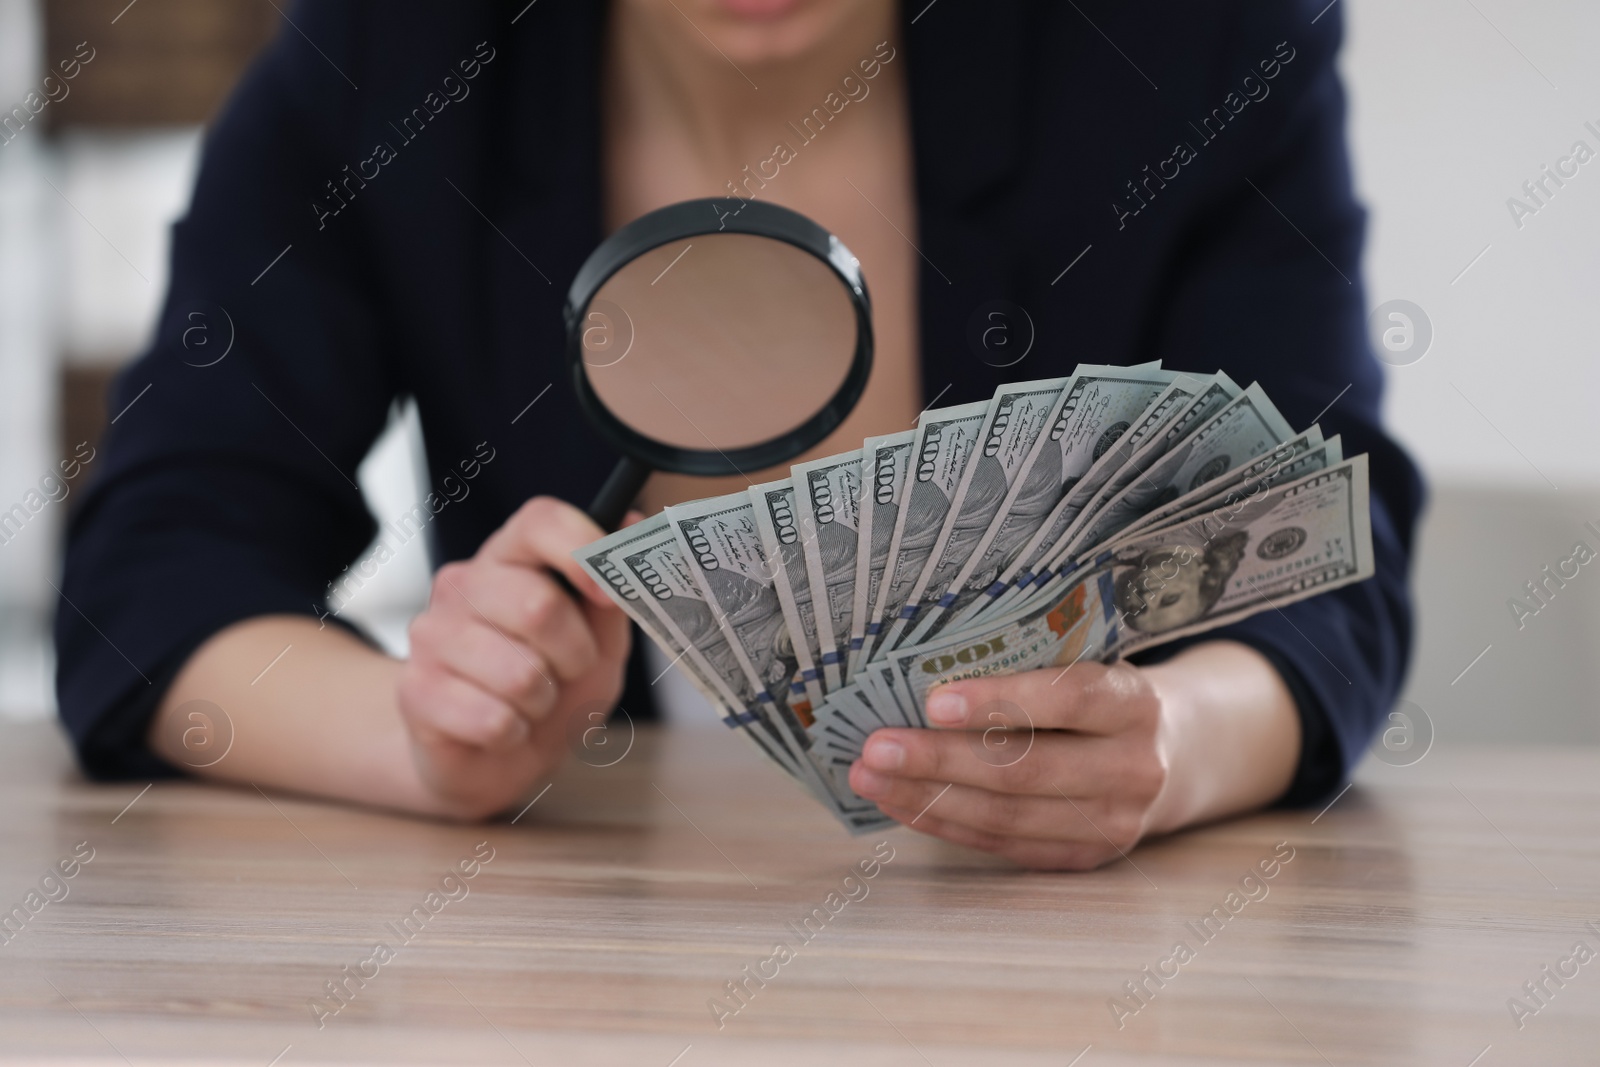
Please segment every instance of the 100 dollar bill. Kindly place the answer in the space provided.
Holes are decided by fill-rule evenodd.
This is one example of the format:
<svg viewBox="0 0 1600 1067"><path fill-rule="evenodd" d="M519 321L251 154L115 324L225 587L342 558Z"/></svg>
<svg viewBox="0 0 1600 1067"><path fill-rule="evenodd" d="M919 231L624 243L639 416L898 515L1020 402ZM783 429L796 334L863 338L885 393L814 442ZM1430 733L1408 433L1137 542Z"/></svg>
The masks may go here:
<svg viewBox="0 0 1600 1067"><path fill-rule="evenodd" d="M664 512L685 554L685 560L708 601L717 607L717 619L750 690L749 703L753 709L772 720L776 731L793 752L809 785L842 815L872 807L852 794L840 795L814 756L808 728L814 720L812 712L791 702L790 680L797 675L798 662L775 587L776 568L766 558L749 493L743 492L666 508Z"/></svg>
<svg viewBox="0 0 1600 1067"><path fill-rule="evenodd" d="M1018 470L1002 459L1009 488L992 521L945 594L936 603L923 607L921 620L906 642L919 643L931 639L983 598L1050 516L1054 508L1093 464L1178 376L1155 363L1129 367L1080 365L1064 384Z"/></svg>
<svg viewBox="0 0 1600 1067"><path fill-rule="evenodd" d="M607 536L574 554L586 571L602 585L645 634L673 655L693 684L722 714L724 723L742 733L789 774L802 777L798 762L764 720L747 708L725 679L726 667L720 667L705 654L722 655L729 651L703 598L681 561L677 541L664 516L658 515Z"/></svg>
<svg viewBox="0 0 1600 1067"><path fill-rule="evenodd" d="M753 507L753 518L765 552L767 567L774 579L774 588L790 635L799 675L789 680L791 707L810 711L821 706L823 695L815 609L804 551L806 535L797 510L795 488L790 479L751 486L748 491Z"/></svg>
<svg viewBox="0 0 1600 1067"><path fill-rule="evenodd" d="M892 638L902 632L906 612L916 610L909 604L913 588L934 548L989 409L990 401L982 401L924 413L920 419L911 453L902 504L899 508L885 576L871 618L884 629L865 654L869 659L892 646Z"/></svg>
<svg viewBox="0 0 1600 1067"><path fill-rule="evenodd" d="M1253 382L1244 392L1227 403L1190 434L1180 435L1140 474L1108 498L1071 538L1068 551L1096 544L1130 527L1141 516L1224 475L1246 458L1259 456L1294 436L1292 429L1258 385Z"/></svg>
<svg viewBox="0 0 1600 1067"><path fill-rule="evenodd" d="M1216 385L1216 376L1201 379L1179 374L1143 408L1129 418L1107 427L1094 449L1092 464L1070 487L1022 550L980 599L974 600L951 625L965 627L979 614L1004 613L1030 586L1047 565L1066 534L1106 483L1128 462L1144 443L1162 429L1208 387ZM1130 392L1129 398L1141 395Z"/></svg>
<svg viewBox="0 0 1600 1067"><path fill-rule="evenodd" d="M817 641L826 690L838 690L846 678L846 665L858 559L861 512L862 453L858 451L795 466L791 471L800 526L814 533L801 542L811 582L811 596L816 605Z"/></svg>
<svg viewBox="0 0 1600 1067"><path fill-rule="evenodd" d="M960 679L1051 667L1067 668L1084 659L1107 660L1160 643L1234 622L1267 608L1277 608L1372 576L1375 568L1371 543L1366 456L1361 456L1260 494L1240 508L1225 527L1195 521L1155 530L1113 544L1049 592L990 624L938 642L894 652L890 656L900 688L921 708L931 687Z"/></svg>
<svg viewBox="0 0 1600 1067"><path fill-rule="evenodd" d="M967 464L952 504L928 560L911 593L907 606L915 613L896 622L886 643L891 649L902 642L902 633L910 630L903 643L916 643L931 623L930 609L945 609L954 602L953 584L975 555L1003 504L1011 497L1011 488L1039 441L1069 379L1055 378L1001 387L993 397L978 436L978 443Z"/></svg>
<svg viewBox="0 0 1600 1067"><path fill-rule="evenodd" d="M847 676L854 677L858 671L868 643L876 640L882 624L871 620L871 609L876 602L887 567L899 510L902 505L911 449L917 432L911 430L895 434L865 439L863 446L864 497L861 502L857 570L853 593Z"/></svg>

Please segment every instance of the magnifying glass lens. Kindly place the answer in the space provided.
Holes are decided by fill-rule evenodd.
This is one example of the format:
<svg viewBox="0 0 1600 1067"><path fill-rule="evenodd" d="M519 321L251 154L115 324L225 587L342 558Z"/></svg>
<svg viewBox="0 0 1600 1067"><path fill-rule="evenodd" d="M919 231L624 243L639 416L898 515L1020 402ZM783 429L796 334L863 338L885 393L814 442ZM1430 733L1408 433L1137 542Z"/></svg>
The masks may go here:
<svg viewBox="0 0 1600 1067"><path fill-rule="evenodd" d="M743 201L730 213L727 199L683 201L642 216L610 235L586 260L571 283L565 310L568 360L580 409L620 458L589 510L598 525L613 530L654 470L710 477L757 471L794 459L832 433L859 400L871 372L873 345L870 299L856 259L839 240L805 216L766 201Z"/></svg>
<svg viewBox="0 0 1600 1067"><path fill-rule="evenodd" d="M829 404L850 374L857 347L857 318L849 291L823 259L784 241L743 233L710 233L673 241L645 252L612 275L590 301L581 324L582 370L599 402L618 420L643 437L680 449L729 453L765 442L803 426Z"/></svg>

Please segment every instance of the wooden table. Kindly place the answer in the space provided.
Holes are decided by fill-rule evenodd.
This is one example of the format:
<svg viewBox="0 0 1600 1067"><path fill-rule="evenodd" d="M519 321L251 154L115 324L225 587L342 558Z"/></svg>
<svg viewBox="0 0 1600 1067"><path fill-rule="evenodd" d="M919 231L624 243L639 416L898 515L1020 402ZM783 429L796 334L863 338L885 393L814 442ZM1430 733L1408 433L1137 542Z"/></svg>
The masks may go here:
<svg viewBox="0 0 1600 1067"><path fill-rule="evenodd" d="M1367 764L1355 787L1324 812L1272 813L1149 844L1105 870L1085 875L1037 875L906 832L851 838L734 738L715 730L640 735L628 755L610 768L574 764L517 822L465 828L191 783L88 785L78 778L52 726L0 727L0 908L19 906L57 862L94 851L0 949L0 1062L305 1064L311 1062L672 1065L817 1063L935 1065L1006 1063L1088 1067L1126 1063L1543 1065L1600 1063L1600 958L1581 966L1517 1027L1507 1001L1583 941L1600 953L1600 750L1435 751L1410 768ZM833 916L828 895L886 839L894 856ZM1274 850L1294 857L1231 902L1227 894ZM775 975L737 1007L726 988L747 967ZM493 851L471 879L440 884L449 867ZM787 925L822 907L809 942ZM780 938L798 949L786 963L767 962ZM348 973L343 1000L312 1001ZM1144 1001L1128 998L1126 982L1143 982ZM721 1029L708 1002L723 998Z"/></svg>

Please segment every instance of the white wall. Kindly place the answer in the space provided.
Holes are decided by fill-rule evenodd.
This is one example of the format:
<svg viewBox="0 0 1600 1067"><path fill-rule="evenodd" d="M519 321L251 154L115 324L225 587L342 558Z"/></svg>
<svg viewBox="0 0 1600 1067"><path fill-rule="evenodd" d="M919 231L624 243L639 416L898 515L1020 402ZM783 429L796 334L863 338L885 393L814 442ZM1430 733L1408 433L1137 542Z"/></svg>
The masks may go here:
<svg viewBox="0 0 1600 1067"><path fill-rule="evenodd" d="M1495 739L1600 741L1600 567L1586 569L1520 630L1508 604L1547 565L1568 557L1580 536L1599 551L1600 539L1580 528L1600 515L1600 454L1595 441L1600 374L1595 318L1600 290L1600 154L1518 227L1505 202L1569 152L1579 138L1600 153L1600 103L1600 5L1582 0L1362 0L1344 3L1348 36L1343 65L1352 103L1351 135L1360 192L1372 215L1366 270L1371 305L1400 297L1423 307L1434 327L1433 347L1419 362L1389 369L1389 425L1423 463L1434 495L1416 562L1421 634L1407 696L1434 721L1439 742Z"/></svg>
<svg viewBox="0 0 1600 1067"><path fill-rule="evenodd" d="M148 343L168 282L169 227L185 210L198 165L201 131L194 126L132 133L68 131L52 144L50 179L61 191L49 193L59 206L54 242L60 255L63 284L56 304L58 345L67 358L81 362L121 361Z"/></svg>
<svg viewBox="0 0 1600 1067"><path fill-rule="evenodd" d="M1352 138L1359 188L1373 218L1366 265L1371 304L1404 297L1423 307L1436 327L1433 348L1421 362L1392 371L1389 415L1394 428L1438 480L1550 488L1545 477L1563 490L1600 486L1600 464L1592 434L1600 385L1594 316L1600 272L1600 155L1518 230L1505 202L1581 138L1600 153L1600 136L1584 129L1585 120L1600 128L1600 4L1578 0L1343 0L1349 36L1342 63L1352 102ZM1489 250L1458 282L1457 277L1487 246Z"/></svg>
<svg viewBox="0 0 1600 1067"><path fill-rule="evenodd" d="M0 146L0 510L22 502L26 491L53 469L56 403L51 320L46 310L60 278L52 244L54 206L46 199L54 196L42 179L45 157L37 134L30 131ZM45 678L49 663L34 608L43 602L58 514L47 507L14 539L0 547L0 714L10 707L34 707L47 698ZM7 108L20 101L39 75L37 14L31 0L0 0L0 99Z"/></svg>

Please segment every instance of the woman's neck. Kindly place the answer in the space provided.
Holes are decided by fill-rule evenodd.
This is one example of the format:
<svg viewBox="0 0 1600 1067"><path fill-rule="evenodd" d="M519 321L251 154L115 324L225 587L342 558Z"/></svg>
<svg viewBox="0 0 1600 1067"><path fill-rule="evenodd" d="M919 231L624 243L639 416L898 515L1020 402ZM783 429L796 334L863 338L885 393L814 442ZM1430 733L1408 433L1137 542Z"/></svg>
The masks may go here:
<svg viewBox="0 0 1600 1067"><path fill-rule="evenodd" d="M880 44L898 40L897 5L890 0L859 5L814 37L804 51L731 56L699 31L677 5L620 1L611 8L604 81L610 122L644 136L668 134L690 147L703 164L718 173L738 170L738 164L767 151L784 135L786 124L808 114L851 73L859 79L858 64L873 57Z"/></svg>

